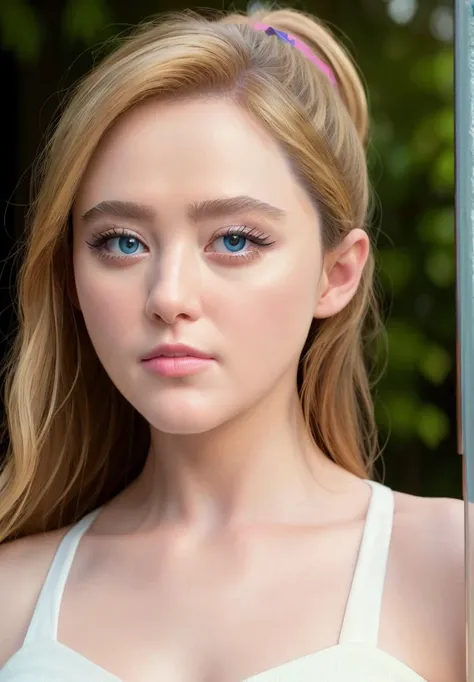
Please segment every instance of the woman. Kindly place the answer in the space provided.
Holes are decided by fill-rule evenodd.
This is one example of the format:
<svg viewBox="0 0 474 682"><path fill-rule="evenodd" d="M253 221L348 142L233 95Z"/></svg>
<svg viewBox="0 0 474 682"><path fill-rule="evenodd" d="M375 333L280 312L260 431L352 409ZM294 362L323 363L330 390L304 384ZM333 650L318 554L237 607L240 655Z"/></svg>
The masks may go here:
<svg viewBox="0 0 474 682"><path fill-rule="evenodd" d="M377 442L365 360L367 339L377 326L372 248L367 229L368 182L364 144L367 133L366 99L354 65L329 32L314 19L294 11L280 10L213 20L186 14L143 27L86 77L64 111L46 155L20 279L20 332L8 366L7 407L11 448L2 474L0 578L0 682L84 681L168 682L415 681L446 682L464 680L463 541L462 502L406 496L371 480Z"/></svg>

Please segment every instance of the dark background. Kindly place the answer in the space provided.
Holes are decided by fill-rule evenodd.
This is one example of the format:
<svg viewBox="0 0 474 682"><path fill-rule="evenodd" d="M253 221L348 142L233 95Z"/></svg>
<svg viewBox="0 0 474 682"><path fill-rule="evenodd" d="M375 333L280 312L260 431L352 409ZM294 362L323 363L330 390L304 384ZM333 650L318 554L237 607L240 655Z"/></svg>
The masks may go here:
<svg viewBox="0 0 474 682"><path fill-rule="evenodd" d="M314 13L328 23L348 47L360 65L368 87L373 130L368 154L376 204L372 228L377 236L380 277L383 293L383 308L388 334L388 366L376 390L377 414L384 454L377 467L388 485L406 492L432 496L462 497L461 459L457 454L456 431L456 345L453 122L453 13L451 3L444 0L322 0L290 5ZM29 182L32 163L58 113L64 92L104 53L104 42L156 13L190 7L189 3L141 0L0 0L2 135L1 191L0 354L8 348L15 325L14 309L16 264L13 254L24 225L29 199ZM205 8L246 10L244 2L231 5L208 3Z"/></svg>

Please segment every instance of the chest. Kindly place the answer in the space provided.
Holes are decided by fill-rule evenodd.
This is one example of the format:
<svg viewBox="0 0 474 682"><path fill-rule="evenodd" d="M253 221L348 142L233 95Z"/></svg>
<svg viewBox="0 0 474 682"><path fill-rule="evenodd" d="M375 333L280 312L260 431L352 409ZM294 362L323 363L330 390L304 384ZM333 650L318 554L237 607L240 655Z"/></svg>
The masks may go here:
<svg viewBox="0 0 474 682"><path fill-rule="evenodd" d="M154 682L158 679L174 682L197 680L204 682L240 682L257 673L332 646L337 643L357 557L361 528L342 529L338 542L334 543L334 530L330 536L316 532L302 534L287 541L280 537L259 538L259 542L242 543L178 557L138 555L122 560L98 562L90 573L71 575L61 605L58 639L126 682Z"/></svg>

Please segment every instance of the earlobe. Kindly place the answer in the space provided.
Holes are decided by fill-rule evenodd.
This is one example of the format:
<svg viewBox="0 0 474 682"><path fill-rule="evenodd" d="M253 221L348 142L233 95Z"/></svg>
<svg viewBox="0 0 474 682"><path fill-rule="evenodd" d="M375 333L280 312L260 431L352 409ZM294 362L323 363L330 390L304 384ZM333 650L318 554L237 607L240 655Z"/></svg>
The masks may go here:
<svg viewBox="0 0 474 682"><path fill-rule="evenodd" d="M327 309L327 303L328 295L330 295L330 288L329 278L327 273L332 269L332 265L327 263L325 258L323 270L319 284L319 290L314 314L314 318L319 319L323 319L331 315Z"/></svg>

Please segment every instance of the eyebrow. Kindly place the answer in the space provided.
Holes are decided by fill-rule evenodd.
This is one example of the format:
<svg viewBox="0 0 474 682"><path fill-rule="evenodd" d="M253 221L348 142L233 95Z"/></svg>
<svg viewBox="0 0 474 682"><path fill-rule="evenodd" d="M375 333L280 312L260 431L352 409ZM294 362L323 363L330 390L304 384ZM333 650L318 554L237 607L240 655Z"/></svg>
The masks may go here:
<svg viewBox="0 0 474 682"><path fill-rule="evenodd" d="M90 223L102 217L118 217L145 222L151 222L155 217L155 213L151 207L146 205L134 202L112 200L110 201L103 201L86 211L81 217L84 223Z"/></svg>
<svg viewBox="0 0 474 682"><path fill-rule="evenodd" d="M244 195L238 196L193 202L187 206L187 215L194 223L211 218L219 218L246 212L253 212L262 214L276 220L281 220L286 217L286 212L282 209L249 196ZM146 222L151 222L157 218L153 207L135 202L112 200L101 202L85 212L82 216L82 221L87 224L92 222L102 217L117 217Z"/></svg>

